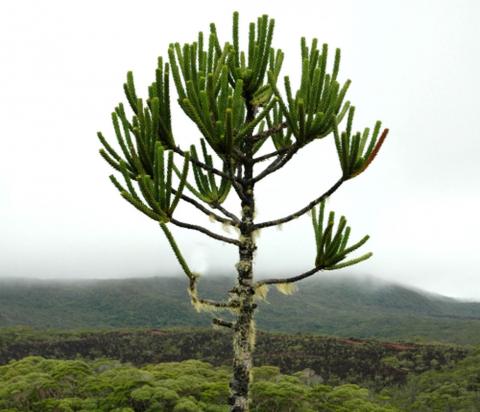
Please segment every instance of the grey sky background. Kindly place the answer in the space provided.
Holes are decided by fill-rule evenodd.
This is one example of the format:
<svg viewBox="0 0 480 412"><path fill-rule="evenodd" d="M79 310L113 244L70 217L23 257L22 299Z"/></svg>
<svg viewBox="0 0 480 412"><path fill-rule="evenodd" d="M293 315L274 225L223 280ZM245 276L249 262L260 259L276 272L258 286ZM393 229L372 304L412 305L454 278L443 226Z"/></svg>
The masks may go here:
<svg viewBox="0 0 480 412"><path fill-rule="evenodd" d="M364 0L272 2L244 1L86 1L80 2L19 0L0 3L0 123L0 277L91 278L167 275L179 272L178 266L158 226L122 200L107 178L111 171L98 154L97 130L113 138L109 117L114 106L123 99L122 85L127 71L134 70L138 90L144 90L153 79L157 56L166 54L168 43L192 41L199 30L207 31L209 22L216 22L222 39L229 40L232 10L240 11L243 45L247 36L248 22L265 12L276 19L275 45L287 53L282 72L299 78L299 39L303 35L342 49L341 78L353 81L348 97L357 108L355 129L362 129L381 119L391 132L379 156L366 173L351 181L329 200L328 207L348 217L354 239L369 233L371 238L364 250L372 250L375 257L348 271L400 282L450 296L480 299L480 256L477 239L480 228L478 100L480 93L480 2L473 0L441 1L406 1ZM332 137L311 145L278 174L258 186L258 220L265 220L291 213L319 195L341 175ZM263 230L259 239L256 267L259 274L297 274L314 266L314 239L308 216L276 229ZM238 252L230 245L222 246L198 233L172 228L196 271L233 275ZM174 130L178 142L185 146L197 140L199 134L179 110L174 112ZM194 210L186 206L178 211L183 220L205 222ZM238 213L234 196L227 203Z"/></svg>

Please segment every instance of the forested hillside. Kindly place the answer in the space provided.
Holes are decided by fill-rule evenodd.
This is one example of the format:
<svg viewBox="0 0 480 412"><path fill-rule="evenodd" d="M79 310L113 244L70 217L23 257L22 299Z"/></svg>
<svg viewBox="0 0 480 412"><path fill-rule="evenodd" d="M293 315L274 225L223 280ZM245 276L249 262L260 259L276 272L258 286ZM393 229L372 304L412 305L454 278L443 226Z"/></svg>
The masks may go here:
<svg viewBox="0 0 480 412"><path fill-rule="evenodd" d="M480 303L463 302L440 296L431 295L396 285L383 283L379 284L364 279L344 278L320 278L300 284L299 291L290 296L285 296L271 289L266 302L261 302L257 320L259 329L280 332L307 332L345 337L388 339L392 340L439 341L458 343L480 343ZM45 328L148 327L159 328L177 326L210 326L209 315L196 313L189 303L185 279L172 277L139 279L68 282L22 280L0 280L0 327L23 325ZM232 286L230 278L204 278L201 289L205 296L222 297Z"/></svg>

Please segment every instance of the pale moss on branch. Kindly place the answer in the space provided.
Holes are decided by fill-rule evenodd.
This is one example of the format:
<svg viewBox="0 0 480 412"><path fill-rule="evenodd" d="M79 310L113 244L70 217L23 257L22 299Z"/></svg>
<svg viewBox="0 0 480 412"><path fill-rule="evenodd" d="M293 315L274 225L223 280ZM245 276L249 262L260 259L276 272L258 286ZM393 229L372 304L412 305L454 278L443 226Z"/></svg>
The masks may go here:
<svg viewBox="0 0 480 412"><path fill-rule="evenodd" d="M281 293L285 295L291 295L295 293L298 289L298 287L293 283L279 283L275 284L276 289Z"/></svg>

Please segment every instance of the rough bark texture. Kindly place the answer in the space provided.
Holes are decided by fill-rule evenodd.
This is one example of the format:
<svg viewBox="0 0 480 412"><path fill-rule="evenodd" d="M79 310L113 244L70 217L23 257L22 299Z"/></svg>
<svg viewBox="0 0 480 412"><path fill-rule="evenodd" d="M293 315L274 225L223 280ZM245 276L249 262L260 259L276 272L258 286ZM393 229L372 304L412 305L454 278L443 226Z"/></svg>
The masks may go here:
<svg viewBox="0 0 480 412"><path fill-rule="evenodd" d="M231 382L231 394L230 403L232 412L244 412L249 410L249 387L251 378L252 358L255 337L254 314L256 306L254 302L253 273L253 258L256 247L253 235L255 202L254 198L253 167L251 160L253 156L252 141L247 141L244 148L247 160L244 164L244 170L242 190L245 198L242 202L242 217L240 228L239 261L237 265L238 277L238 283L234 291L239 301L239 311L237 319L234 325L233 346L234 357L233 362L233 374ZM250 112L248 118L254 114Z"/></svg>

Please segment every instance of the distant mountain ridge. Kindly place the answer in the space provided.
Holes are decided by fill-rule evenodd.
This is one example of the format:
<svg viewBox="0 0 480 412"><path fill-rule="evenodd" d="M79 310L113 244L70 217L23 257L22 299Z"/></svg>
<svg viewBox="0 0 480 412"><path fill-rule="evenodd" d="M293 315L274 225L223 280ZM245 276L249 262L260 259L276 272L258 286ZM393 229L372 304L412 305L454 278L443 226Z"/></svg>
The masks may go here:
<svg viewBox="0 0 480 412"><path fill-rule="evenodd" d="M347 277L323 277L301 282L298 291L290 296L281 295L274 288L268 293L267 302L259 302L259 311L256 319L259 328L270 331L294 333L298 332L324 334L344 337L440 341L458 343L480 343L480 302L465 302L416 290L403 286L370 279ZM0 327L23 325L41 328L151 327L194 326L207 326L211 323L209 314L197 314L191 306L186 293L186 280L180 277L138 279L69 281L0 279ZM201 285L201 291L205 297L223 297L233 284L233 280L229 278L205 276Z"/></svg>

